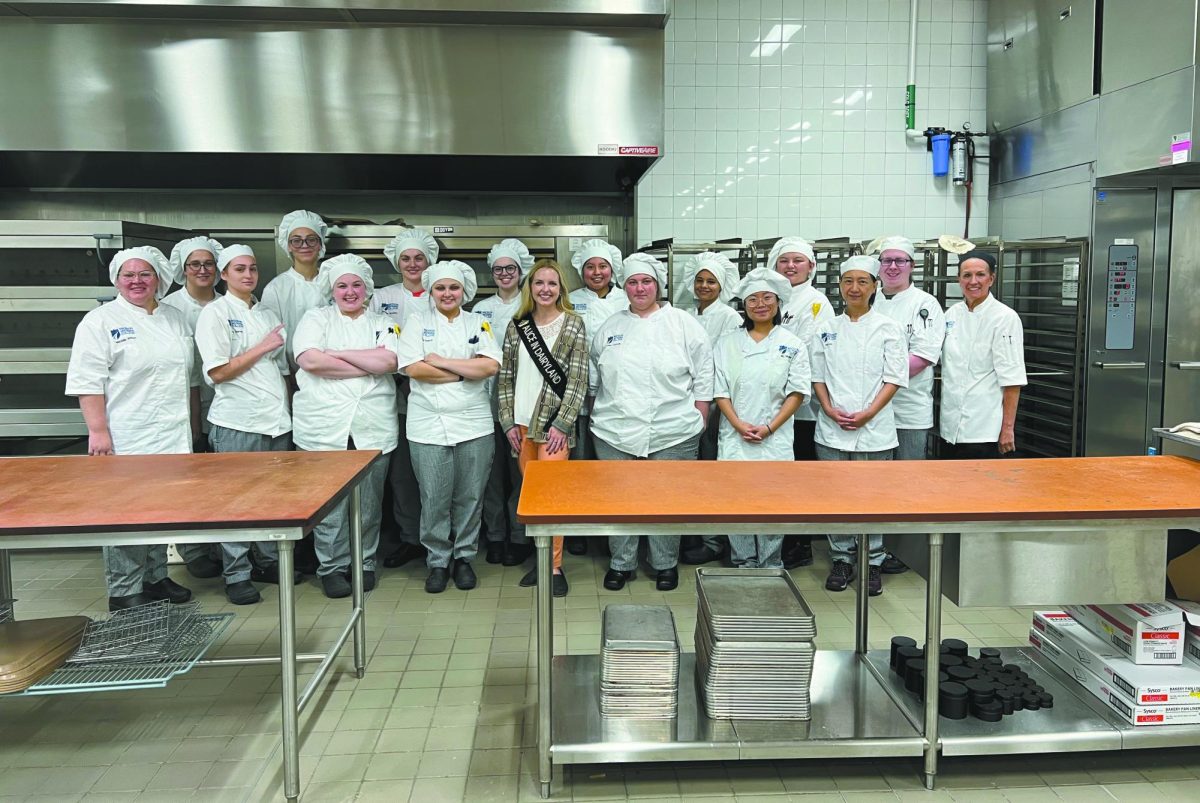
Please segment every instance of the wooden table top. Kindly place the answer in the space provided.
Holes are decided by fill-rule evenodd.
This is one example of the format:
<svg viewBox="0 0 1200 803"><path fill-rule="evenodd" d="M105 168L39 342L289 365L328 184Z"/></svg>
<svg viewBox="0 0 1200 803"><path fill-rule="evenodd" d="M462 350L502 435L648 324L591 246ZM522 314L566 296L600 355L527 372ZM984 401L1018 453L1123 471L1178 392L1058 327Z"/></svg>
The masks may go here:
<svg viewBox="0 0 1200 803"><path fill-rule="evenodd" d="M378 450L330 452L281 452L85 457L80 456L0 459L0 546L5 535L192 529L299 527L307 532L327 515L342 491L362 477Z"/></svg>
<svg viewBox="0 0 1200 803"><path fill-rule="evenodd" d="M788 462L748 461L598 461L532 462L527 466L517 516L525 524L558 524L740 522L809 522L1042 521L1092 519L1200 517L1200 462L1177 456L939 461Z"/></svg>

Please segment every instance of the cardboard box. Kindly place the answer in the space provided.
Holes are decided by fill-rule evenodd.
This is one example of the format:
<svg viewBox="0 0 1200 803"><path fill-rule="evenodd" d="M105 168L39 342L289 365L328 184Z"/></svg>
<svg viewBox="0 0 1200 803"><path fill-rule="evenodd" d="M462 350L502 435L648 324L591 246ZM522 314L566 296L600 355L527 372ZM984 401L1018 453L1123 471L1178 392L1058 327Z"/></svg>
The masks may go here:
<svg viewBox="0 0 1200 803"><path fill-rule="evenodd" d="M1065 650L1061 648L1042 632L1035 629L1030 631L1029 638L1030 644L1095 696L1124 721L1136 727L1167 725L1200 725L1200 705L1134 705L1128 696L1088 670Z"/></svg>
<svg viewBox="0 0 1200 803"><path fill-rule="evenodd" d="M1182 600L1171 600L1170 602L1178 607L1184 612L1185 622L1185 634L1184 655L1185 659L1194 663L1200 665L1200 604L1194 602Z"/></svg>
<svg viewBox="0 0 1200 803"><path fill-rule="evenodd" d="M1170 704L1200 705L1200 669L1190 664L1183 666L1140 666L1134 664L1110 645L1090 632L1068 614L1061 611L1036 611L1033 616L1033 629L1048 636L1059 648L1108 685L1121 691L1133 705Z"/></svg>
<svg viewBox="0 0 1200 803"><path fill-rule="evenodd" d="M1181 609L1168 603L1143 603L1145 604L1067 606L1064 610L1090 631L1119 649L1136 664L1161 665L1176 665L1182 663L1184 650L1184 618Z"/></svg>

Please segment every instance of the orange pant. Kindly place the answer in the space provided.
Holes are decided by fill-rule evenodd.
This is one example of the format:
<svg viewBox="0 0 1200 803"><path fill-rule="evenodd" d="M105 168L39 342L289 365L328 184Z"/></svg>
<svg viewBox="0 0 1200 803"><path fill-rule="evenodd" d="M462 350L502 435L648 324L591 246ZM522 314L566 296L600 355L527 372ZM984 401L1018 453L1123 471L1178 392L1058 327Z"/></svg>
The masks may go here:
<svg viewBox="0 0 1200 803"><path fill-rule="evenodd" d="M565 446L558 452L552 455L547 452L547 444L533 441L527 437L527 427L520 425L515 425L521 437L521 448L518 455L518 463L519 469L523 475L526 465L532 461L566 461L569 456L569 449ZM552 540L553 546L553 565L555 569L560 569L562 564L563 536L554 536Z"/></svg>

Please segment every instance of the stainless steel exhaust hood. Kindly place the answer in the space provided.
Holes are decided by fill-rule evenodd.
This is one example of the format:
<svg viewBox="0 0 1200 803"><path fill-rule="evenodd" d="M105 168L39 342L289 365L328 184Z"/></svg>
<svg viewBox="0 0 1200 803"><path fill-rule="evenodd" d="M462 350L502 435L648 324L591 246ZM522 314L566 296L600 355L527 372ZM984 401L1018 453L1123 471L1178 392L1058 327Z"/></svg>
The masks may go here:
<svg viewBox="0 0 1200 803"><path fill-rule="evenodd" d="M0 124L0 186L18 188L259 189L618 193L630 190L663 150L663 26L669 9L667 0L590 0L493 4L463 0L419 3L409 0L280 0L276 2L43 2L0 5L11 13L0 27L0 94L6 101ZM205 16L203 20L163 18Z"/></svg>

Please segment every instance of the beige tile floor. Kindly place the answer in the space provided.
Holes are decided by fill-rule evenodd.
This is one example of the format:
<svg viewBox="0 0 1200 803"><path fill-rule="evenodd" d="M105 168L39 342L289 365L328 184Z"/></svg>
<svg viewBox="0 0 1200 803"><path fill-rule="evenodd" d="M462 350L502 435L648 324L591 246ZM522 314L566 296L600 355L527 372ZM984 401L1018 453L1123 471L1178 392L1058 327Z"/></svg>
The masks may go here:
<svg viewBox="0 0 1200 803"><path fill-rule="evenodd" d="M415 565L385 572L368 602L370 669L359 682L349 670L333 676L301 719L303 801L446 801L537 801L532 704L534 683L532 592L516 586L523 569L492 566L479 562L480 588L431 596L422 591L424 571ZM35 799L61 801L255 801L280 799L278 681L272 667L198 669L158 691L0 699L0 801ZM916 761L783 761L639 765L575 766L558 773L553 800L676 800L828 803L907 800L1014 801L1200 800L1200 750L1161 750L943 761L938 792L923 790ZM615 600L670 604L681 634L691 633L695 620L693 580L687 572L678 591L659 594L643 575L618 594L599 587L605 566L599 558L566 556L572 594L556 603L556 652L597 652L602 606ZM103 587L98 553L15 554L14 573L20 618L102 612ZM911 573L886 579L885 595L872 601L872 646L883 647L894 633L919 636L923 626L923 581ZM820 554L816 566L793 574L818 618L820 647L840 649L852 647L853 596L823 591L824 562ZM1028 609L960 609L947 603L944 633L978 644L1018 644L1027 634ZM276 589L267 587L263 604L238 613L219 650L226 655L276 650ZM346 604L326 600L312 580L299 589L297 611L301 649L321 650L341 624ZM194 589L208 611L227 610L219 581L193 581L177 568L172 575Z"/></svg>

